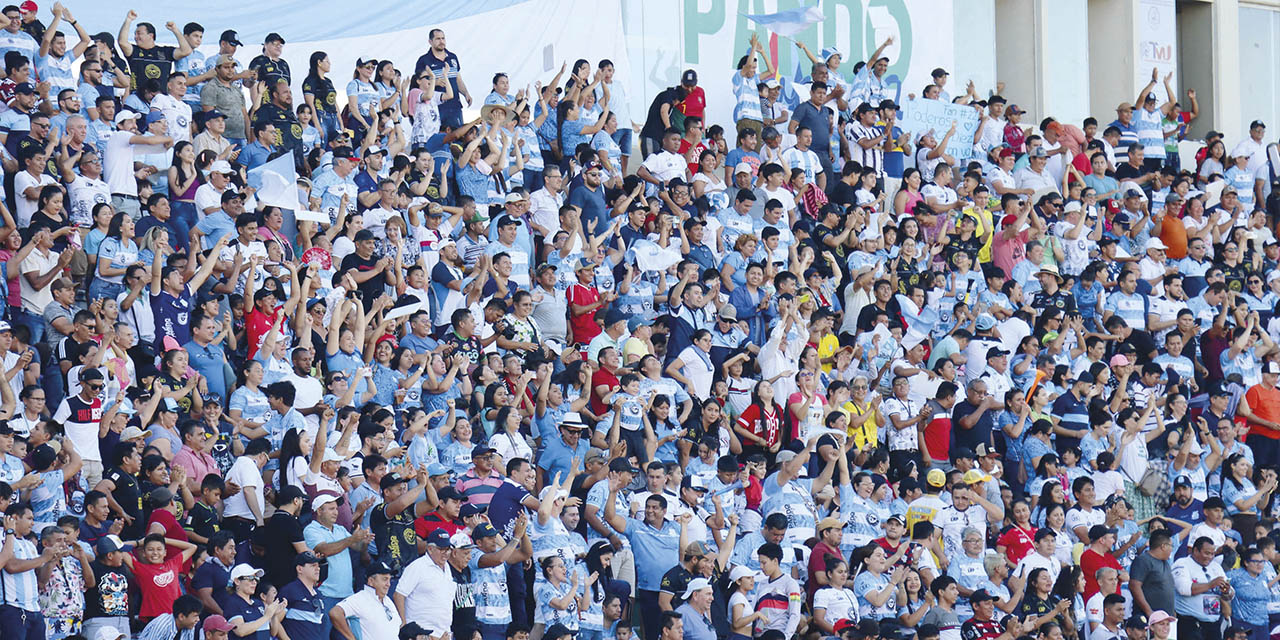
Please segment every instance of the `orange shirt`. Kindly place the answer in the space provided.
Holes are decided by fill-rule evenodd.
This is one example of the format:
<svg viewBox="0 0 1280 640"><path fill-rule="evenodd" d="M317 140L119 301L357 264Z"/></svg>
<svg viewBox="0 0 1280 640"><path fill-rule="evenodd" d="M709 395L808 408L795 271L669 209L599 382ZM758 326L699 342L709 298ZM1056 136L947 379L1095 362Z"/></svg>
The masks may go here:
<svg viewBox="0 0 1280 640"><path fill-rule="evenodd" d="M1170 260L1180 260L1186 256L1188 242L1186 228L1180 219L1167 214L1164 219L1161 229L1160 240L1168 247L1166 251L1166 258Z"/></svg>
<svg viewBox="0 0 1280 640"><path fill-rule="evenodd" d="M1265 389L1262 385L1255 385L1246 391L1245 398L1252 413L1260 419L1275 422L1280 422L1280 388ZM1249 424L1249 435L1258 435L1272 439L1280 439L1280 432L1266 428L1256 424Z"/></svg>

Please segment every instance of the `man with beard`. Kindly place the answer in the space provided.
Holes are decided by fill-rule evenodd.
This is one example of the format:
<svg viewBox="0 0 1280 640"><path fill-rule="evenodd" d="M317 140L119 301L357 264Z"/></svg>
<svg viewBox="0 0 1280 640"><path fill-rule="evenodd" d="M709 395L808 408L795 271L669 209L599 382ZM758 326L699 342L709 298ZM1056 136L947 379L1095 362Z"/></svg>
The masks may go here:
<svg viewBox="0 0 1280 640"><path fill-rule="evenodd" d="M290 151L294 155L295 163L302 164L302 128L294 112L292 96L287 79L281 76L267 85L269 101L257 108L251 116L253 124L270 123L275 126L276 134L275 147Z"/></svg>

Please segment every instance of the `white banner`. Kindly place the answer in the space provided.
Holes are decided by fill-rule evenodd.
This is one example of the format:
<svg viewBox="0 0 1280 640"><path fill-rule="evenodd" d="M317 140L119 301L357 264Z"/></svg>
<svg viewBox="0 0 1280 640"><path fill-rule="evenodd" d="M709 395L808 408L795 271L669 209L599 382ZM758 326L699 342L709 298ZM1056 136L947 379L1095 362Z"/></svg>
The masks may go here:
<svg viewBox="0 0 1280 640"><path fill-rule="evenodd" d="M932 131L939 144L954 122L956 129L947 144L946 152L958 161L970 159L973 149L973 142L980 120L974 107L944 102L939 100L918 99L906 101L902 106L902 116L898 124L904 130L916 136Z"/></svg>
<svg viewBox="0 0 1280 640"><path fill-rule="evenodd" d="M1175 0L1140 0L1138 8L1138 50L1134 72L1135 76L1134 87L1135 91L1143 87L1150 81L1152 68L1157 68L1159 80L1153 90L1163 104L1166 94L1162 80L1167 74L1173 74L1169 82L1176 94L1177 90L1177 55L1176 40L1177 36Z"/></svg>

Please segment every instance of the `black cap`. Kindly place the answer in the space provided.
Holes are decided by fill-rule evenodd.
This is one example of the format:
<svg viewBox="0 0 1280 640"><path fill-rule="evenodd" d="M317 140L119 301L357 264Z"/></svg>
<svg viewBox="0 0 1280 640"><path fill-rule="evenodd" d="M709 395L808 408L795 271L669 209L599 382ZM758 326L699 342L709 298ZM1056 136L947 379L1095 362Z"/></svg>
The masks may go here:
<svg viewBox="0 0 1280 640"><path fill-rule="evenodd" d="M221 35L218 42L225 42L234 46L243 46L243 43L239 40L237 32L234 30L225 30Z"/></svg>
<svg viewBox="0 0 1280 640"><path fill-rule="evenodd" d="M629 472L635 474L642 472L638 468L634 467L627 458L620 457L612 459L609 463L609 470L615 472Z"/></svg>
<svg viewBox="0 0 1280 640"><path fill-rule="evenodd" d="M471 453L472 458L483 456L497 451L493 448L482 444L474 447Z"/></svg>
<svg viewBox="0 0 1280 640"><path fill-rule="evenodd" d="M384 491L398 484L410 482L410 480L395 472L385 474L380 481L380 489Z"/></svg>
<svg viewBox="0 0 1280 640"><path fill-rule="evenodd" d="M1091 526L1088 532L1090 541L1096 541L1107 535L1118 535L1118 530L1113 527L1108 527L1102 524L1101 524Z"/></svg>
<svg viewBox="0 0 1280 640"><path fill-rule="evenodd" d="M697 72L692 69L688 69L683 72L681 79L681 84L690 85L696 85L698 78Z"/></svg>
<svg viewBox="0 0 1280 640"><path fill-rule="evenodd" d="M986 355L986 359L1009 355L1009 352L1001 349L998 347L992 347L987 350Z"/></svg>
<svg viewBox="0 0 1280 640"><path fill-rule="evenodd" d="M1147 618L1141 614L1135 614L1126 620L1125 625L1126 628L1143 629L1147 628Z"/></svg>
<svg viewBox="0 0 1280 640"><path fill-rule="evenodd" d="M275 32L271 32L265 37L264 41L264 45L273 42L273 41L278 42L283 45L285 41L281 35Z"/></svg>
<svg viewBox="0 0 1280 640"><path fill-rule="evenodd" d="M410 622L399 629L398 635L399 640L414 640L423 635L432 636L433 632L425 629L415 622Z"/></svg>
<svg viewBox="0 0 1280 640"><path fill-rule="evenodd" d="M243 194L233 188L229 188L223 192L220 199L223 204L227 203L233 200L243 200L244 198Z"/></svg>
<svg viewBox="0 0 1280 640"><path fill-rule="evenodd" d="M981 602L996 600L993 596L984 589L978 589L972 593L969 600L972 605Z"/></svg>
<svg viewBox="0 0 1280 640"><path fill-rule="evenodd" d="M14 89L15 93L20 94L35 94L35 87L29 82L23 82L16 85Z"/></svg>
<svg viewBox="0 0 1280 640"><path fill-rule="evenodd" d="M390 565L383 561L375 561L366 569L366 577L370 577L383 574L388 575L394 575L395 572Z"/></svg>
<svg viewBox="0 0 1280 640"><path fill-rule="evenodd" d="M280 506L288 504L294 500L298 499L302 499L306 497L305 492L299 487L295 485L287 485L278 492L276 496L276 505Z"/></svg>
<svg viewBox="0 0 1280 640"><path fill-rule="evenodd" d="M446 500L455 500L465 502L467 501L467 497L461 493L455 488L451 486L447 486L437 492L438 499L442 502Z"/></svg>
<svg viewBox="0 0 1280 640"><path fill-rule="evenodd" d="M967 447L957 447L952 453L952 458L956 460L964 458L971 459L976 459L976 453L971 449Z"/></svg>
<svg viewBox="0 0 1280 640"><path fill-rule="evenodd" d="M1191 487L1192 485L1191 479L1186 474L1180 475L1174 480L1173 485L1174 488L1185 487Z"/></svg>
<svg viewBox="0 0 1280 640"><path fill-rule="evenodd" d="M308 564L317 564L321 563L320 558L310 551L306 551L299 554L295 557L295 565L300 566Z"/></svg>

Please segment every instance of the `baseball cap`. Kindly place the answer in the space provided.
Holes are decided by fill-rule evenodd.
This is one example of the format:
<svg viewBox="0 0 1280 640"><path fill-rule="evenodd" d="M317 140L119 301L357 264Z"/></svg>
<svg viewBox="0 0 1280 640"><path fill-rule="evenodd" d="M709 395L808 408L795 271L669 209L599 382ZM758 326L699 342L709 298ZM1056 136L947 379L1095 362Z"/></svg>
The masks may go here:
<svg viewBox="0 0 1280 640"><path fill-rule="evenodd" d="M355 161L359 159L352 148L348 146L340 146L333 149L333 159L343 159Z"/></svg>
<svg viewBox="0 0 1280 640"><path fill-rule="evenodd" d="M980 602L991 601L995 599L986 589L978 589L972 593L969 599L971 604Z"/></svg>
<svg viewBox="0 0 1280 640"><path fill-rule="evenodd" d="M210 173L215 173L228 175L234 173L228 161L222 160L217 160L211 164L209 169Z"/></svg>
<svg viewBox="0 0 1280 640"><path fill-rule="evenodd" d="M995 326L996 322L995 318L992 314L984 313L978 316L975 321L975 325L978 330L990 330Z"/></svg>
<svg viewBox="0 0 1280 640"><path fill-rule="evenodd" d="M498 531L489 522L482 522L473 529L472 535L472 539L476 540L487 537L499 536Z"/></svg>
<svg viewBox="0 0 1280 640"><path fill-rule="evenodd" d="M151 491L148 496L152 504L156 506L164 505L172 502L175 496L174 492L167 487L161 486Z"/></svg>
<svg viewBox="0 0 1280 640"><path fill-rule="evenodd" d="M683 72L681 79L681 84L690 85L696 85L698 79L697 72L692 69L688 69Z"/></svg>
<svg viewBox="0 0 1280 640"><path fill-rule="evenodd" d="M409 479L402 476L397 472L390 472L383 476L383 477L380 481L380 489L384 491L398 484L409 482Z"/></svg>
<svg viewBox="0 0 1280 640"><path fill-rule="evenodd" d="M165 118L163 112L159 111L151 111L146 114L145 119L145 124L148 125L152 124L156 122L164 121Z"/></svg>
<svg viewBox="0 0 1280 640"><path fill-rule="evenodd" d="M709 488L700 476L693 474L686 474L681 481L681 489L687 488L704 493L709 492Z"/></svg>
<svg viewBox="0 0 1280 640"><path fill-rule="evenodd" d="M1147 625L1153 625L1167 621L1174 620L1176 617L1163 610L1157 610L1152 613Z"/></svg>
<svg viewBox="0 0 1280 640"><path fill-rule="evenodd" d="M749 163L741 162L736 165L734 170L735 174L740 173L745 173L752 174L752 167Z"/></svg>
<svg viewBox="0 0 1280 640"><path fill-rule="evenodd" d="M448 468L439 462L429 464L427 470L428 476L432 477L442 475L447 475L449 472Z"/></svg>
<svg viewBox="0 0 1280 640"><path fill-rule="evenodd" d="M207 617L202 624L203 630L207 632L214 631L228 632L235 628L222 615L214 614Z"/></svg>
<svg viewBox="0 0 1280 640"><path fill-rule="evenodd" d="M438 528L431 531L426 537L427 546L435 546L433 547L448 549L453 547L450 535L443 529Z"/></svg>
<svg viewBox="0 0 1280 640"><path fill-rule="evenodd" d="M451 486L447 486L437 492L438 499L442 502L446 500L454 500L466 502L467 498L455 488Z"/></svg>
<svg viewBox="0 0 1280 640"><path fill-rule="evenodd" d="M993 477L976 469L971 469L963 474L963 482L966 484L974 484L991 481Z"/></svg>
<svg viewBox="0 0 1280 640"><path fill-rule="evenodd" d="M123 551L125 544L119 536L114 534L109 534L99 539L96 545L99 556L115 551Z"/></svg>
<svg viewBox="0 0 1280 640"><path fill-rule="evenodd" d="M481 457L488 454L496 452L494 448L481 444L474 447L471 453L471 458Z"/></svg>
<svg viewBox="0 0 1280 640"><path fill-rule="evenodd" d="M1000 347L992 347L987 350L986 355L986 359L1005 356L1009 355L1009 352L999 348Z"/></svg>
<svg viewBox="0 0 1280 640"><path fill-rule="evenodd" d="M234 46L243 46L243 43L239 40L237 32L234 30L225 30L221 35L219 39L220 42L225 42Z"/></svg>
<svg viewBox="0 0 1280 640"><path fill-rule="evenodd" d="M321 563L320 558L310 551L306 551L299 554L295 557L295 566L300 566L308 564L317 564Z"/></svg>
<svg viewBox="0 0 1280 640"><path fill-rule="evenodd" d="M453 549L470 549L476 547L472 538L465 530L461 530L451 536L450 540Z"/></svg>
<svg viewBox="0 0 1280 640"><path fill-rule="evenodd" d="M1090 541L1095 541L1107 535L1114 535L1118 534L1118 529L1113 527L1108 527L1102 524L1101 524L1091 526L1088 532Z"/></svg>
<svg viewBox="0 0 1280 640"><path fill-rule="evenodd" d="M945 485L946 481L946 474L940 469L931 469L926 476L926 480L929 485L936 488L939 488Z"/></svg>
<svg viewBox="0 0 1280 640"><path fill-rule="evenodd" d="M627 458L620 457L612 459L609 463L609 470L615 472L629 472L637 475L641 470L633 466Z"/></svg>
<svg viewBox="0 0 1280 640"><path fill-rule="evenodd" d="M700 577L699 578L695 578L689 582L683 595L684 600L688 600L693 594L702 589L712 588L709 579Z"/></svg>
<svg viewBox="0 0 1280 640"><path fill-rule="evenodd" d="M1263 364L1262 373L1265 374L1280 374L1280 363L1273 361L1267 361Z"/></svg>
<svg viewBox="0 0 1280 640"><path fill-rule="evenodd" d="M339 506L343 504L344 497L328 493L322 493L312 500L312 511L316 511L323 506L331 502L336 502Z"/></svg>
<svg viewBox="0 0 1280 640"><path fill-rule="evenodd" d="M393 568L384 561L375 561L366 571L366 577L370 577L383 574L388 575L394 575L395 572ZM443 534L443 530L436 530L439 531Z"/></svg>
<svg viewBox="0 0 1280 640"><path fill-rule="evenodd" d="M985 443L979 443L975 449L975 456L979 458L993 456L999 456L999 453Z"/></svg>
<svg viewBox="0 0 1280 640"><path fill-rule="evenodd" d="M459 518L465 518L482 514L486 511L487 507L482 505L478 505L469 502L462 505L459 511Z"/></svg>
<svg viewBox="0 0 1280 640"><path fill-rule="evenodd" d="M285 44L285 40L283 39L281 35L275 32L270 32L265 38L263 44L267 44L273 42L277 42L281 44Z"/></svg>
<svg viewBox="0 0 1280 640"><path fill-rule="evenodd" d="M1146 629L1148 625L1147 620L1142 614L1135 614L1126 620L1125 625L1126 628L1142 629Z"/></svg>
<svg viewBox="0 0 1280 640"><path fill-rule="evenodd" d="M121 433L119 438L121 442L125 442L140 438L145 438L150 436L150 430L143 430L135 426L127 426Z"/></svg>
<svg viewBox="0 0 1280 640"><path fill-rule="evenodd" d="M123 110L118 113L114 119L114 123L118 125L126 121L135 119L141 116L137 113L130 110Z"/></svg>
<svg viewBox="0 0 1280 640"><path fill-rule="evenodd" d="M231 580L235 581L245 577L251 577L262 578L264 575L264 571L260 569L257 569L247 564L241 563L232 568L231 575Z"/></svg>

